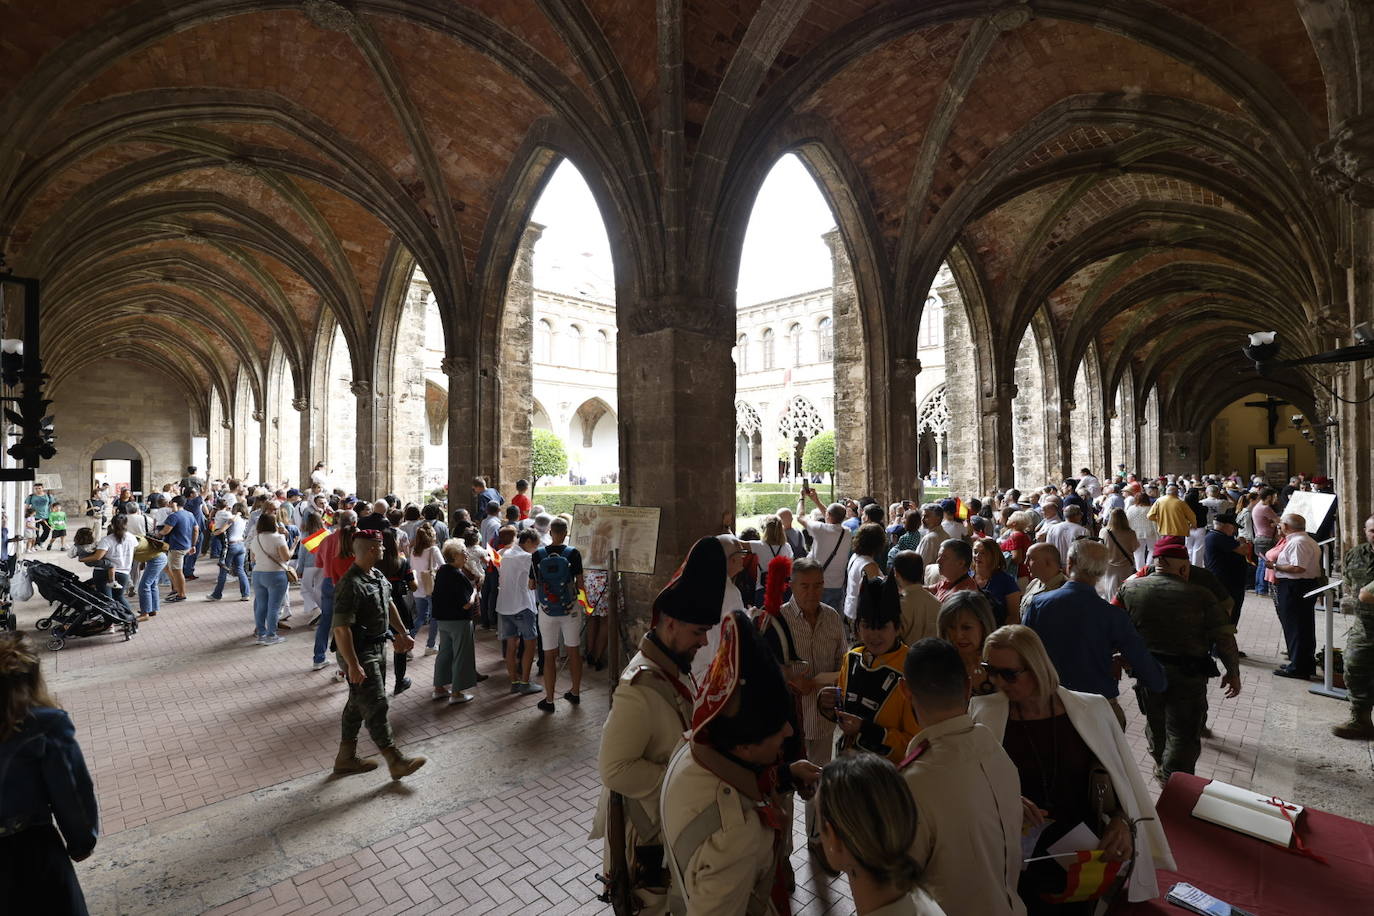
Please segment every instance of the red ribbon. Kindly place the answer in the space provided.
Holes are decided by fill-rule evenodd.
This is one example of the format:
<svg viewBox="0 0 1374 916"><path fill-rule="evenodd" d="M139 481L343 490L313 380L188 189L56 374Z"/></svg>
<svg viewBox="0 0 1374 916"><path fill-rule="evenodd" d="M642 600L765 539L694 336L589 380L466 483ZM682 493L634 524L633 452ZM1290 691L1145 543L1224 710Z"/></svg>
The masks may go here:
<svg viewBox="0 0 1374 916"><path fill-rule="evenodd" d="M1292 828L1294 847L1283 847L1289 853L1309 858L1323 865L1329 864L1325 858L1309 849L1304 842L1298 830L1295 820L1289 812L1298 809L1293 805L1289 804L1276 796L1272 796L1268 799L1268 803L1278 808Z"/></svg>

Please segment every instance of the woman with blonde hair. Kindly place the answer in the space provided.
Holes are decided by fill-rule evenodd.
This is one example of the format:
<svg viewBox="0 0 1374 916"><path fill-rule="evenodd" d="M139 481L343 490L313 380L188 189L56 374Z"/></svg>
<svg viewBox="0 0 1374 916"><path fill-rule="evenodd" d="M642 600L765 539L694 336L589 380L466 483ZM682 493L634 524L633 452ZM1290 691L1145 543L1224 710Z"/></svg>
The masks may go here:
<svg viewBox="0 0 1374 916"><path fill-rule="evenodd" d="M1133 862L1127 882L1131 902L1159 897L1155 868L1176 868L1133 753L1106 698L1064 688L1039 636L1028 627L1013 624L990 634L983 648L984 667L999 693L972 700L970 716L995 734L1020 773L1025 820L1039 833L1032 856L1046 856L1046 849L1081 822L1100 837L1098 844L1108 862ZM1064 891L1067 872L1055 861L1034 862L1023 872L1018 891L1030 914L1092 913L1095 902L1051 905L1045 898Z"/></svg>
<svg viewBox="0 0 1374 916"><path fill-rule="evenodd" d="M88 912L72 863L89 858L98 838L98 812L93 786L71 719L49 694L35 650L20 633L0 634L0 776L0 887L4 887L6 912L57 914L84 914Z"/></svg>
<svg viewBox="0 0 1374 916"><path fill-rule="evenodd" d="M1104 526L1099 531L1099 538L1108 548L1108 561L1105 573L1099 580L1097 586L1098 593L1104 600L1111 601L1123 581L1135 572L1135 557L1139 542L1137 535L1131 526L1128 515L1124 509L1111 509Z"/></svg>
<svg viewBox="0 0 1374 916"><path fill-rule="evenodd" d="M997 689L987 677L982 665L984 643L989 634L996 629L991 602L981 592L965 590L951 594L942 602L936 624L939 637L949 641L957 649L969 675L973 696L991 694Z"/></svg>
<svg viewBox="0 0 1374 916"><path fill-rule="evenodd" d="M910 792L890 760L872 753L841 757L824 766L815 803L823 853L829 868L846 873L857 916L943 916L943 909L919 887L921 868L910 852L916 840L918 813Z"/></svg>

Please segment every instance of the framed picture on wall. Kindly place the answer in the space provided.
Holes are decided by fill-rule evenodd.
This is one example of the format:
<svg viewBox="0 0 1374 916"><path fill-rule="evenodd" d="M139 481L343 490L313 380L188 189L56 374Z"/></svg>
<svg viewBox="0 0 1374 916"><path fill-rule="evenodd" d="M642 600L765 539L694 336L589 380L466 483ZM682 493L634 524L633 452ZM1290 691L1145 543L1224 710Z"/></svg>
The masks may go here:
<svg viewBox="0 0 1374 916"><path fill-rule="evenodd" d="M1277 488L1287 484L1292 464L1292 445L1274 445L1270 446L1251 446L1251 466L1269 485Z"/></svg>

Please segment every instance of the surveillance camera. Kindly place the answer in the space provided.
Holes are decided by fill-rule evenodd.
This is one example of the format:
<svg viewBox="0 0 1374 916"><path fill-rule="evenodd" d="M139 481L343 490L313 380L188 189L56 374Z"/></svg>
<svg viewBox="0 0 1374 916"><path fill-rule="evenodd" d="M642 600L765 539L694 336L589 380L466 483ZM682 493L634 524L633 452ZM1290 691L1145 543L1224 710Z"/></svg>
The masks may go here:
<svg viewBox="0 0 1374 916"><path fill-rule="evenodd" d="M1256 369L1260 368L1259 364L1277 358L1280 347L1275 330L1264 332L1254 332L1249 335L1249 344L1243 348L1244 355L1253 362L1257 364Z"/></svg>

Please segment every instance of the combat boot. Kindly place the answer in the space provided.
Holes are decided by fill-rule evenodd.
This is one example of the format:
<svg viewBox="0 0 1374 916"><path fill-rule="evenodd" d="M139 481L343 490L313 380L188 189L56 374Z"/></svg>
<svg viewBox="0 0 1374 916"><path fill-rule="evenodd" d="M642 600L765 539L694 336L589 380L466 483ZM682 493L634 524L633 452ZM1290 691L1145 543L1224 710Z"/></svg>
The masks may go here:
<svg viewBox="0 0 1374 916"><path fill-rule="evenodd" d="M334 765L333 774L343 776L372 771L378 767L378 763L372 760L359 758L356 753L357 741L341 741Z"/></svg>
<svg viewBox="0 0 1374 916"><path fill-rule="evenodd" d="M1342 739L1360 739L1369 740L1374 739L1374 723L1371 719L1371 710L1367 708L1360 710L1352 709L1349 719L1345 722L1331 727L1332 734Z"/></svg>
<svg viewBox="0 0 1374 916"><path fill-rule="evenodd" d="M427 758L422 756L408 757L402 754L395 746L381 748L382 755L386 759L392 780L399 780L406 776L411 775L427 762Z"/></svg>

